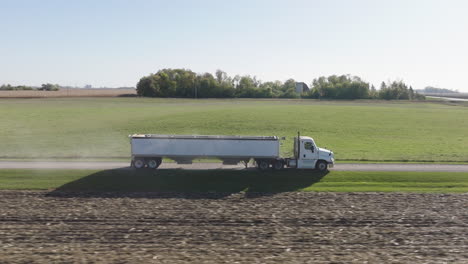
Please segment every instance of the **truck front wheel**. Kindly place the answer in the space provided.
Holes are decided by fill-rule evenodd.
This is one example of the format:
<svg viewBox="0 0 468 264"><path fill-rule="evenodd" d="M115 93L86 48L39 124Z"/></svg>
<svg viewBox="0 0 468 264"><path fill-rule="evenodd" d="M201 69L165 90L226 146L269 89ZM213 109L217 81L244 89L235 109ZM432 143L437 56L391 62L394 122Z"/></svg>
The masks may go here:
<svg viewBox="0 0 468 264"><path fill-rule="evenodd" d="M320 161L317 161L316 165L316 169L319 171L323 172L328 170L328 166L327 162L323 160L318 160Z"/></svg>

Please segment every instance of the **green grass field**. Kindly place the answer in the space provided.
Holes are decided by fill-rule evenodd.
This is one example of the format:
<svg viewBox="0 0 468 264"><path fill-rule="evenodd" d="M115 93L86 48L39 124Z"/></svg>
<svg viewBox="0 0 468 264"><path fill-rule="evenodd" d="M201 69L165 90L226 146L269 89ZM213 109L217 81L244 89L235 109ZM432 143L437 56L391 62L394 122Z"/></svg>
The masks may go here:
<svg viewBox="0 0 468 264"><path fill-rule="evenodd" d="M456 192L468 192L468 173L416 172L355 172L333 171L326 174L308 171L281 171L261 172L254 170L206 170L175 170L139 171L124 169L99 171L93 170L25 170L9 169L0 171L0 189L7 190L41 190L76 191L126 191L183 192L225 192L230 193L243 191L248 192L276 192L299 191L366 192L439 192L443 193Z"/></svg>
<svg viewBox="0 0 468 264"><path fill-rule="evenodd" d="M383 102L292 100L198 100L175 99L119 98L51 98L47 99L0 99L0 158L90 158L129 157L129 142L127 136L134 133L252 135L271 135L284 136L288 138L283 144L282 151L283 155L290 155L292 148L292 137L299 131L304 135L312 136L319 146L328 148L334 151L338 160L407 161L431 161L438 162L447 161L468 162L468 105L463 103L458 104L395 102Z"/></svg>

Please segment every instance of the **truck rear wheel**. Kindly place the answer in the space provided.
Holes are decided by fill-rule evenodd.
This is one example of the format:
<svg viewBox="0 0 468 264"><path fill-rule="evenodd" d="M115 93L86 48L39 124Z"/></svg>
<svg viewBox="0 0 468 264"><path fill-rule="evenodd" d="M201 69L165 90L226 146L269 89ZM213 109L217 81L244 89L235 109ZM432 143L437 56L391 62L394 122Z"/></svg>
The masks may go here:
<svg viewBox="0 0 468 264"><path fill-rule="evenodd" d="M148 160L147 161L148 167L152 169L157 169L160 165L162 162L161 158L152 158Z"/></svg>
<svg viewBox="0 0 468 264"><path fill-rule="evenodd" d="M133 163L134 167L138 169L144 168L145 164L144 160L142 159L135 159Z"/></svg>
<svg viewBox="0 0 468 264"><path fill-rule="evenodd" d="M323 160L318 160L320 161L317 161L316 165L316 169L319 171L323 172L328 170L328 166L327 162Z"/></svg>
<svg viewBox="0 0 468 264"><path fill-rule="evenodd" d="M273 169L278 170L280 170L284 168L284 164L282 160L275 160L273 163Z"/></svg>
<svg viewBox="0 0 468 264"><path fill-rule="evenodd" d="M257 162L258 168L263 171L268 169L270 164L265 160L260 160L258 161Z"/></svg>

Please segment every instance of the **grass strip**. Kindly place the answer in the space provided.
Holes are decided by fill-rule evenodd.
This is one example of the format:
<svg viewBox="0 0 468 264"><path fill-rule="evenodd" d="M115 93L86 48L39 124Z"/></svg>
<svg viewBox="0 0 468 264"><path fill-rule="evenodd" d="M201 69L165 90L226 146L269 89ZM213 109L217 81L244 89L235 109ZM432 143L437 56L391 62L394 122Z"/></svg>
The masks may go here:
<svg viewBox="0 0 468 264"><path fill-rule="evenodd" d="M48 170L16 169L2 169L0 173L0 190L46 190L69 191L105 191L132 192L136 191L155 192L277 192L304 191L353 192L416 192L459 193L468 192L468 173L456 172L374 172L334 171L327 173L321 173L310 171L300 171L292 170L261 172L254 170L193 170L165 169L153 171L147 170L138 171L130 169L98 170L64 170L60 169Z"/></svg>

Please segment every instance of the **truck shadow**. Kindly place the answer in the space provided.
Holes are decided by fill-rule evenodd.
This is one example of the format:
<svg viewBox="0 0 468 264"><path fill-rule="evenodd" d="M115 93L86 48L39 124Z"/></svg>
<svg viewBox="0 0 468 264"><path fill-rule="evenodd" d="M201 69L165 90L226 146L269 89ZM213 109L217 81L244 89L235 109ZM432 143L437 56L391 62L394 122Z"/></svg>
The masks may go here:
<svg viewBox="0 0 468 264"><path fill-rule="evenodd" d="M105 170L94 173L63 185L47 194L48 196L65 197L104 197L111 198L126 197L159 198L216 199L228 196L234 193L245 192L245 197L256 197L272 195L278 193L296 191L310 186L320 181L328 173L305 170L260 171L249 169L241 170L235 169L201 170L164 169L156 170L138 170L126 168Z"/></svg>

